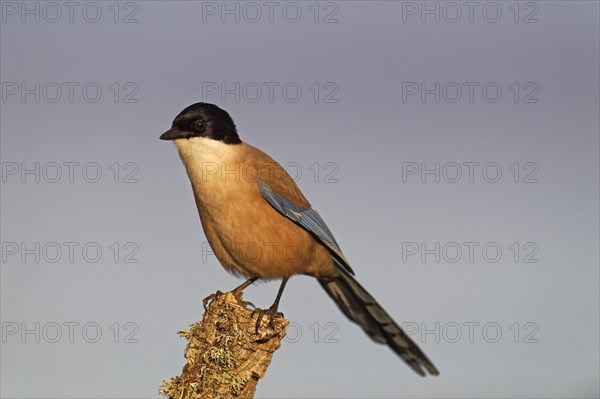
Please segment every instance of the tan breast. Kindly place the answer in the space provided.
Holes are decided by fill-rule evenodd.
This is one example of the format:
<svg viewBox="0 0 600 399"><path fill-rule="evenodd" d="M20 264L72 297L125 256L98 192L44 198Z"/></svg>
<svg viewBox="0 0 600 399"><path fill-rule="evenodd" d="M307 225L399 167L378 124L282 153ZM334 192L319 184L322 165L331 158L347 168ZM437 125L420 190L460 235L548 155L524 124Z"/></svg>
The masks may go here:
<svg viewBox="0 0 600 399"><path fill-rule="evenodd" d="M261 179L279 194L303 208L311 207L295 183L282 167L265 153L245 143L232 145L201 137L174 140L191 182L204 231L215 254L223 266L229 271L249 277L255 275L265 279L276 278L298 274L306 274L321 277L329 277L337 272L327 249L310 234L279 213L261 196L256 179Z"/></svg>

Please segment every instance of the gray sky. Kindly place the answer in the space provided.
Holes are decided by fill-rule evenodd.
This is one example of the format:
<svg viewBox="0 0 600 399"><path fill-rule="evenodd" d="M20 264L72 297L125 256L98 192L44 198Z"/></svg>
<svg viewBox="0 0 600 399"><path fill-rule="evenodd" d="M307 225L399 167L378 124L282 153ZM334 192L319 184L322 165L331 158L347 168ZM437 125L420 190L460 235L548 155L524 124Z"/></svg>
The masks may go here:
<svg viewBox="0 0 600 399"><path fill-rule="evenodd" d="M201 300L214 291L231 289L240 282L225 272L207 249L188 180L173 145L157 138L184 107L201 100L217 104L233 115L242 139L266 151L287 168L332 230L361 282L414 338L442 373L439 377L420 379L387 348L373 343L358 327L347 321L314 280L301 276L289 282L280 309L293 324L256 394L259 398L524 397L597 397L599 393L599 139L599 5L594 1L466 2L238 2L162 1L49 3L1 1L1 158L2 162L1 395L8 398L86 397L155 398L161 381L181 373L185 341L175 333L202 317ZM278 291L276 282L249 287L244 298L268 308Z"/></svg>

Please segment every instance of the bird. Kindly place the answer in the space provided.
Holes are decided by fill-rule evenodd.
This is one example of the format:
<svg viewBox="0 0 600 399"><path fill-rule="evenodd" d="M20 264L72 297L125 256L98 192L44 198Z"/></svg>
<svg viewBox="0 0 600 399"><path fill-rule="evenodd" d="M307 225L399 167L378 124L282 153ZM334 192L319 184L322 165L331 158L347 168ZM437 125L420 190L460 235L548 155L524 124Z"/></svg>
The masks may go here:
<svg viewBox="0 0 600 399"><path fill-rule="evenodd" d="M233 291L238 293L256 281L282 280L275 300L268 312L277 313L283 291L290 277L297 275L313 276L346 316L361 327L372 340L380 344L386 344L420 376L439 375L437 368L364 287L354 278L355 274L326 223L303 195L296 183L280 164L264 152L240 139L235 123L228 112L213 104L201 102L186 107L174 119L170 129L161 135L160 139L174 142L190 181L204 233L217 259L228 272L248 279Z"/></svg>

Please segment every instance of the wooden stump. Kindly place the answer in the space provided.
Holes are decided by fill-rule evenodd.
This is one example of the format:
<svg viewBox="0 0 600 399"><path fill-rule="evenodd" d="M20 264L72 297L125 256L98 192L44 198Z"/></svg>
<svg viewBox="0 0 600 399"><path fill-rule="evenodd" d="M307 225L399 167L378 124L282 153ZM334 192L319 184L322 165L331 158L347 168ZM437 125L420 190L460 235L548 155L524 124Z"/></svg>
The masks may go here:
<svg viewBox="0 0 600 399"><path fill-rule="evenodd" d="M170 382L164 381L159 393L164 396L175 399L213 398L218 399L243 398L253 398L258 380L264 376L274 353L278 349L285 334L285 329L289 322L282 317L263 316L257 332L257 320L259 312L248 309L244 303L231 292L223 293L217 292L208 307L201 322L194 323L189 331L182 331L178 333L189 341L184 352L187 363L183 368L181 376L172 378Z"/></svg>

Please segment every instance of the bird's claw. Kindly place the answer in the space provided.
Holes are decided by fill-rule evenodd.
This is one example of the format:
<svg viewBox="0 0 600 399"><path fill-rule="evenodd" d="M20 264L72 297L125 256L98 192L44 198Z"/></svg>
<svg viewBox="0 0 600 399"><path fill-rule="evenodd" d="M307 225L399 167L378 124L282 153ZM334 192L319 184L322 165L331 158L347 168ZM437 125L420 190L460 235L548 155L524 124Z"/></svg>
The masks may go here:
<svg viewBox="0 0 600 399"><path fill-rule="evenodd" d="M221 291L217 291L216 293L211 294L205 298L203 300L203 306L206 312L207 309L207 306L209 302L219 295L223 294L222 293Z"/></svg>
<svg viewBox="0 0 600 399"><path fill-rule="evenodd" d="M272 329L276 329L272 321L276 318L283 317L283 314L277 311L277 308L272 307L266 310L262 309L255 309L253 313L259 313L256 321L255 332L258 334L259 329L261 325L262 319L264 315L267 315L269 318L268 326Z"/></svg>
<svg viewBox="0 0 600 399"><path fill-rule="evenodd" d="M242 305L247 308L249 307L249 306L253 308L254 311L258 309L257 308L252 302L248 301L241 301Z"/></svg>

